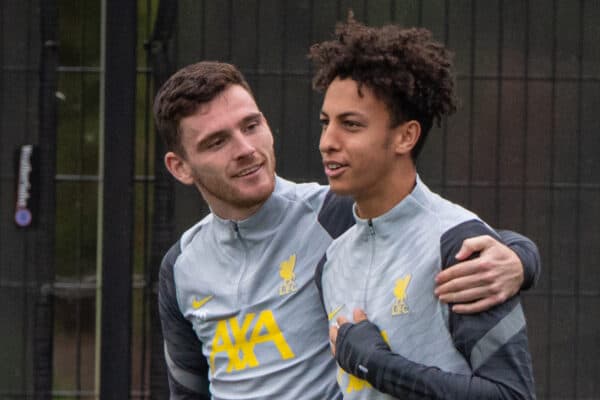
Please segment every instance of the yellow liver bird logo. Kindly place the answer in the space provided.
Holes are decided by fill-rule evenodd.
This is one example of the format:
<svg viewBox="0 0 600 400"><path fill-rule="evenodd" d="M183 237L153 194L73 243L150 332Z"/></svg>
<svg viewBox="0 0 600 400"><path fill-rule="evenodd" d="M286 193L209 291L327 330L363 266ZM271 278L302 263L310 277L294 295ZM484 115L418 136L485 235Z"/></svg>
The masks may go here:
<svg viewBox="0 0 600 400"><path fill-rule="evenodd" d="M394 289L394 294L397 299L401 302L404 302L406 297L406 291L408 286L411 279L411 274L408 274L402 278L396 280L396 285Z"/></svg>
<svg viewBox="0 0 600 400"><path fill-rule="evenodd" d="M395 300L392 306L392 315L400 315L409 313L409 308L405 301L406 299L406 292L411 279L411 274L408 274L402 278L396 280L395 288L393 292L396 299Z"/></svg>
<svg viewBox="0 0 600 400"><path fill-rule="evenodd" d="M279 290L280 296L296 291L295 276L294 270L296 261L296 255L292 254L288 259L281 262L280 265L280 269L279 273L281 278L283 279L283 283Z"/></svg>
<svg viewBox="0 0 600 400"><path fill-rule="evenodd" d="M295 254L292 254L288 259L281 262L280 265L280 273L279 271L281 278L285 281L291 281L295 279L294 268L295 268L296 256Z"/></svg>

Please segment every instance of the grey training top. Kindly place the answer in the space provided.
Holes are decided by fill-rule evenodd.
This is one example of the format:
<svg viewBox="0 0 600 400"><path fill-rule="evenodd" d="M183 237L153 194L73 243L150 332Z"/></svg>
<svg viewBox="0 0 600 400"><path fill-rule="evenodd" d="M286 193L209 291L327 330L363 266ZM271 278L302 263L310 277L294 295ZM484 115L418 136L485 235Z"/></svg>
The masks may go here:
<svg viewBox="0 0 600 400"><path fill-rule="evenodd" d="M223 220L211 214L184 234L177 247L169 252L165 263L172 264L172 277L160 278L174 283L174 287L163 287L161 306L166 345L165 353L172 381L172 399L187 398L187 394L206 392L204 376L208 375L210 382L210 395L215 399L341 399L335 380L335 363L329 352L326 320L313 279L315 267L333 238L318 221L318 215L328 192L327 188L314 184L294 184L278 177L274 193L257 213L246 220L238 222ZM190 368L202 355L208 367Z"/></svg>
<svg viewBox="0 0 600 400"><path fill-rule="evenodd" d="M168 367L171 399L337 399L341 397L336 381L336 367L329 350L327 320L313 279L315 267L332 240L354 224L351 199L336 196L326 187L315 184L298 184L277 178L274 193L257 213L246 220L238 222L223 220L211 214L188 230L164 257L159 276L159 309L165 345L165 355ZM519 253L525 267L526 281L524 285L530 286L539 274L538 254L531 242L519 236L510 246Z"/></svg>
<svg viewBox="0 0 600 400"><path fill-rule="evenodd" d="M432 193L418 177L413 191L392 209L380 217L367 220L355 216L357 224L333 242L326 254L321 273L316 279L321 285L324 304L332 325L338 315L352 320L352 312L356 307L365 310L370 321L379 328L384 339L402 362L402 368L395 368L396 375L383 372L391 367L372 356L373 362L361 367L367 373L385 375L389 386L398 386L397 391L387 391L402 398L458 398L462 399L509 398L533 398L533 377L523 313L517 297L486 312L469 316L460 316L451 312L446 304L441 303L434 295L434 278L441 269L458 262L453 258L465 238L485 234L496 237L496 233L471 212ZM389 399L393 398L340 369L338 379L345 399ZM423 373L427 369L438 373ZM376 379L373 384L380 386Z"/></svg>

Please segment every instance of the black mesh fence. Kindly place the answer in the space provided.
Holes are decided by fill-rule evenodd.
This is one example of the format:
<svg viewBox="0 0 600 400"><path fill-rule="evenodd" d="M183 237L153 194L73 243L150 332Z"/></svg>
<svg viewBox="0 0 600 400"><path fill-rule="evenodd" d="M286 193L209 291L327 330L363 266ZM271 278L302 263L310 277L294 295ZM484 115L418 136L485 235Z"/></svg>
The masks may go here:
<svg viewBox="0 0 600 400"><path fill-rule="evenodd" d="M138 0L135 146L134 165L134 226L132 241L131 398L167 398L160 326L156 310L157 267L164 252L180 233L208 211L195 190L175 183L161 165L163 149L153 132L150 110L154 90L175 68L204 59L230 61L245 73L274 132L279 175L293 180L324 182L317 146L320 128L318 118L321 96L311 91L311 68L306 56L310 44L330 37L335 25L352 9L357 19L373 26L391 22L428 28L455 53L455 67L462 105L459 111L431 133L419 164L419 172L432 189L470 208L494 226L516 230L532 238L539 245L544 271L535 289L523 294L539 399L591 399L599 397L600 345L600 156L600 122L596 115L600 105L600 3L593 0L492 0L484 2L473 0L226 0ZM4 356L0 365L0 398L98 398L98 254L111 240L99 241L99 184L101 180L102 1L8 1L0 2L0 298L0 338ZM18 226L20 160L25 145L33 145L30 198L25 207L33 213L30 226ZM27 215L21 212L19 222L27 225Z"/></svg>
<svg viewBox="0 0 600 400"><path fill-rule="evenodd" d="M52 298L49 289L53 278L54 256L53 240L54 218L54 190L53 179L54 153L52 123L54 117L53 108L42 99L54 90L53 39L55 26L43 13L36 1L10 1L0 3L0 258L0 340L3 354L0 370L0 399L46 398L51 384L51 366L52 328ZM45 11L52 10L52 1L45 3Z"/></svg>
<svg viewBox="0 0 600 400"><path fill-rule="evenodd" d="M174 60L179 67L203 59L227 60L239 66L248 78L275 135L278 172L287 179L324 181L317 149L319 130L318 114L321 98L310 89L311 71L306 55L310 44L330 37L336 21L343 20L351 8L359 21L374 25L395 22L407 26L424 26L456 53L454 59L462 107L431 134L419 164L419 173L434 190L474 210L494 226L519 231L538 243L543 263L543 274L535 289L524 294L538 398L569 399L591 399L600 396L597 372L600 368L600 229L597 222L600 218L600 124L596 115L600 102L600 2L587 0L573 1L509 0L473 1L411 0L310 1L251 0L222 2L180 1ZM202 215L196 195L178 188L175 211L178 232L195 221L194 215Z"/></svg>

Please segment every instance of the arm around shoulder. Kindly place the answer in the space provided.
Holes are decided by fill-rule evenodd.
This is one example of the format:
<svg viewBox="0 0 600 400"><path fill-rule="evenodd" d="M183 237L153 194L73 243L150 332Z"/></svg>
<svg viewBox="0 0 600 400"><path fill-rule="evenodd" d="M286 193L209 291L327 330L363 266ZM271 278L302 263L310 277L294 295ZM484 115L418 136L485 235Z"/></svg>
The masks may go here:
<svg viewBox="0 0 600 400"><path fill-rule="evenodd" d="M498 232L502 240L509 248L515 252L521 261L523 268L523 272L524 278L521 286L521 290L527 290L535 286L541 273L541 263L538 249L534 242L528 238L516 232L505 230L500 230Z"/></svg>

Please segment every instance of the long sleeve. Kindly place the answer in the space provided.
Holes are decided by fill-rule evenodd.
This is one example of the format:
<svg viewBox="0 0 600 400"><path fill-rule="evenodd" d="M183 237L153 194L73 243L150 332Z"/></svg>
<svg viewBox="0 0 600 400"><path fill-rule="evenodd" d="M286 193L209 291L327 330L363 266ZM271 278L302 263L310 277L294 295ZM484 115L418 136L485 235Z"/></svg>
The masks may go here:
<svg viewBox="0 0 600 400"><path fill-rule="evenodd" d="M383 340L377 327L368 321L364 321L356 325L346 324L341 327L336 345L336 358L341 366L346 370L362 379L366 380L376 389L380 391L402 399L527 399L534 398L533 392L527 391L522 392L514 390L503 382L494 381L485 376L478 375L477 371L470 375L466 375L448 372L429 366L413 362L391 351ZM505 371L497 371L496 375L502 377Z"/></svg>
<svg viewBox="0 0 600 400"><path fill-rule="evenodd" d="M535 399L531 359L528 348L525 318L517 295L506 302L487 311L473 315L463 315L450 313L448 322L454 345L467 361L472 370L471 374L450 373L437 368L417 363L391 351L375 325L367 321L356 324L343 324L339 330L336 345L336 359L342 368L360 378L365 379L377 390L404 399ZM443 267L448 267L458 262L454 258L464 239L483 234L496 235L480 222L472 220L462 224L445 233L441 241Z"/></svg>
<svg viewBox="0 0 600 400"><path fill-rule="evenodd" d="M522 262L524 273L524 280L520 290L527 290L534 287L539 279L541 272L541 264L538 249L534 242L522 235L518 233L506 230L500 230L498 232L503 243L504 243L515 252Z"/></svg>
<svg viewBox="0 0 600 400"><path fill-rule="evenodd" d="M161 321L164 344L165 358L168 369L168 376L171 400L209 400L208 365L206 359L201 352L202 344L197 337L190 322L185 319L179 309L176 296L176 291L173 270L174 263L179 253L179 242L170 249L164 258L161 266L159 280L159 313Z"/></svg>

